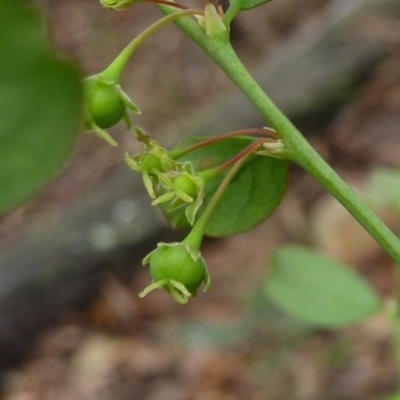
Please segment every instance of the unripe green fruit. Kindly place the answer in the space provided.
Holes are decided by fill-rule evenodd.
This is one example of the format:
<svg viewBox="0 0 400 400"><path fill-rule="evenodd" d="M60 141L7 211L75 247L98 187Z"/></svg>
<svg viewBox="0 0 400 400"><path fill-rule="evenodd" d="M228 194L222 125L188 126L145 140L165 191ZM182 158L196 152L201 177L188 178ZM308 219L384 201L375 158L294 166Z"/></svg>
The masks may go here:
<svg viewBox="0 0 400 400"><path fill-rule="evenodd" d="M147 154L144 159L143 162L143 168L147 171L149 175L154 174L155 171L161 171L162 167L160 159L156 155L152 154Z"/></svg>
<svg viewBox="0 0 400 400"><path fill-rule="evenodd" d="M108 82L98 78L90 78L85 81L86 89L86 103L91 120L99 127L103 129L111 127L121 120L125 114L126 106L123 101L120 89L115 83Z"/></svg>
<svg viewBox="0 0 400 400"><path fill-rule="evenodd" d="M155 282L156 281L160 281L165 279L172 280L182 283L191 294L195 295L199 287L207 277L207 270L205 262L201 256L195 261L189 251L187 246L181 243L174 246L162 246L156 249L153 253L150 260L150 272Z"/></svg>
<svg viewBox="0 0 400 400"><path fill-rule="evenodd" d="M176 189L181 191L191 197L194 198L197 196L198 192L198 188L196 184L193 179L190 176L186 175L180 175L174 180L174 184Z"/></svg>

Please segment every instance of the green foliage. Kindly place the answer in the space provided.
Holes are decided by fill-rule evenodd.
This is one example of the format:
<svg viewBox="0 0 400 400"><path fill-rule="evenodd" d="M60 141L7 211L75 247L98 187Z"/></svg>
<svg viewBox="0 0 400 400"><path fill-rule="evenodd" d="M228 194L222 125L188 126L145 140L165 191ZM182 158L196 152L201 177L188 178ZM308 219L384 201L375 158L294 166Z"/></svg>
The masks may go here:
<svg viewBox="0 0 400 400"><path fill-rule="evenodd" d="M234 178L208 221L205 231L206 235L214 237L222 237L250 230L269 217L279 204L285 192L287 181L287 162L269 157L259 156L251 156L250 160L246 163ZM249 138L233 138L201 148L186 155L182 160L190 161L196 170L208 169L222 164L236 155L250 143ZM200 215L209 202L213 194L221 182L226 173L222 173L207 182L203 204L198 213ZM184 214L180 209L168 214L172 224L177 227L187 227L188 223ZM197 139L190 139L191 143Z"/></svg>
<svg viewBox="0 0 400 400"><path fill-rule="evenodd" d="M364 278L356 272L345 265L311 249L298 246L287 246L276 251L272 256L271 269L266 285L266 290L269 296L276 305L292 315L312 325L324 327L337 327L357 323L381 311L381 302L374 290Z"/></svg>
<svg viewBox="0 0 400 400"><path fill-rule="evenodd" d="M260 6L271 1L272 0L230 0L230 5L223 18L224 22L228 27L232 21L240 12L252 9L253 8Z"/></svg>
<svg viewBox="0 0 400 400"><path fill-rule="evenodd" d="M1 162L0 173L0 215L28 200L39 191L65 162L73 150L82 117L81 87L79 74L75 67L55 57L46 40L44 26L36 11L23 1L1 1L0 6L0 25L3 32L7 32L2 38L0 49L0 158Z"/></svg>
<svg viewBox="0 0 400 400"><path fill-rule="evenodd" d="M240 9L242 11L248 10L262 5L271 1L272 0L231 0L230 3L232 5L236 8Z"/></svg>
<svg viewBox="0 0 400 400"><path fill-rule="evenodd" d="M204 234L215 237L221 237L247 231L267 219L278 206L285 192L288 172L286 158L297 163L322 182L364 226L396 261L400 260L399 241L374 213L357 198L354 193L321 159L257 84L238 59L229 42L229 24L238 13L261 5L271 0L231 0L230 6L223 17L211 3L206 5L204 16L198 25L189 15L203 16L202 11L187 8L180 12L171 11L171 7L161 8L174 15L160 20L145 30L126 47L107 69L86 79L83 85L75 67L57 58L48 46L43 23L26 1L0 1L0 25L7 34L0 47L0 154L0 215L27 200L40 190L63 164L72 151L80 124L93 131L113 145L116 141L104 130L123 119L130 128L129 110L138 113L139 109L121 89L119 82L126 63L143 41L168 23L175 21L217 62L275 129L255 133L256 137L230 135L190 151L172 154L136 127L136 133L144 148L137 156L125 156L132 169L141 172L153 205L161 205L174 226L182 228L194 226L183 243L161 244L145 258L144 263L149 263L153 282L140 296L160 287L167 289L178 302L186 303L202 283L207 288L210 282L206 265L200 253L200 245ZM306 248L288 247L275 252L266 291L275 303L296 317L316 326L333 327L356 323L381 310L381 302L372 288L359 274L340 263ZM367 191L371 202L379 206L390 206L399 211L400 185L400 172L391 170L378 170L372 177ZM105 0L101 2L106 8L123 9L135 2L130 0ZM191 145L196 143L202 139L189 139ZM86 104L82 104L82 85Z"/></svg>

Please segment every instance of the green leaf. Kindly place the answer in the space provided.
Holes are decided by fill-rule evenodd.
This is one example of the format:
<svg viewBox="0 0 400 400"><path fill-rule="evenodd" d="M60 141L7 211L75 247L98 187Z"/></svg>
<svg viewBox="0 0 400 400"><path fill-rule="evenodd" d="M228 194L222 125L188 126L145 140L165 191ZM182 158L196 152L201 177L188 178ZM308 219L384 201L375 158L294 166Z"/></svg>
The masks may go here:
<svg viewBox="0 0 400 400"><path fill-rule="evenodd" d="M250 230L269 217L279 204L285 192L287 181L287 162L273 158L262 156L252 156L251 160L245 164L234 178L213 213L207 225L205 234L214 237L222 237ZM249 138L234 138L202 148L190 153L180 160L191 161L196 170L204 170L220 164L230 159L251 143ZM196 215L200 216L202 211L209 201L225 175L224 173L206 183L205 196L203 205ZM177 227L188 227L188 223L183 210L179 209L169 214L170 222ZM192 143L199 140L191 138Z"/></svg>
<svg viewBox="0 0 400 400"><path fill-rule="evenodd" d="M242 11L248 10L262 5L271 1L272 0L231 0L230 4L234 7L241 10Z"/></svg>
<svg viewBox="0 0 400 400"><path fill-rule="evenodd" d="M288 313L312 325L323 327L337 327L357 323L379 312L381 308L381 301L371 286L360 274L341 263L311 249L298 246L288 246L278 250L273 254L270 274L266 286L266 291L274 303Z"/></svg>
<svg viewBox="0 0 400 400"><path fill-rule="evenodd" d="M77 69L66 62L56 58L47 43L43 22L37 12L25 1L0 1L0 26L3 33L0 49L0 209L0 215L25 202L38 192L63 164L73 149L82 117L80 78Z"/></svg>

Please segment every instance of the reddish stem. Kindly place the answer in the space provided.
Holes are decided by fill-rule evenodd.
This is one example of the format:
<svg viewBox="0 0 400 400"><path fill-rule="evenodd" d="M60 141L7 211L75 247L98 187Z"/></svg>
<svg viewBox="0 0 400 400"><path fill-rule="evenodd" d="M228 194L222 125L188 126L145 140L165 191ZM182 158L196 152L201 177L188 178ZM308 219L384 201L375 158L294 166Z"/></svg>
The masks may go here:
<svg viewBox="0 0 400 400"><path fill-rule="evenodd" d="M178 3L172 2L174 1L162 0L146 0L144 1L156 4L160 4L169 6L181 9L187 9L189 8L185 6Z"/></svg>
<svg viewBox="0 0 400 400"><path fill-rule="evenodd" d="M197 248L201 247L201 242L203 237L206 225L218 202L222 197L234 177L243 165L246 160L257 147L262 143L263 139L259 139L253 142L229 161L236 160L231 168L223 179L201 215L194 225L189 235L185 238L183 242Z"/></svg>
<svg viewBox="0 0 400 400"><path fill-rule="evenodd" d="M234 131L221 135L209 138L205 140L195 144L185 149L178 150L170 152L170 157L176 159L181 157L186 154L194 151L206 146L220 142L234 137L241 136L262 136L277 140L278 136L274 130L269 128L250 128L246 129L242 129Z"/></svg>
<svg viewBox="0 0 400 400"><path fill-rule="evenodd" d="M261 138L254 141L234 156L228 160L221 164L217 166L204 171L200 171L199 173L205 175L204 178L210 178L218 174L223 170L233 165L238 162L241 158L247 157L256 150L261 145L267 140L263 138Z"/></svg>

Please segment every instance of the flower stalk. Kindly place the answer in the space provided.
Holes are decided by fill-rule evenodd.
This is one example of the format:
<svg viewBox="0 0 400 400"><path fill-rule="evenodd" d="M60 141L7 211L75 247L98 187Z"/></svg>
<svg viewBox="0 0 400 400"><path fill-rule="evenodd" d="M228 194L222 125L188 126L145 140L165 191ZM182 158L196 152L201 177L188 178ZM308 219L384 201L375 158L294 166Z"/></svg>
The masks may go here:
<svg viewBox="0 0 400 400"><path fill-rule="evenodd" d="M277 133L284 144L287 154L291 160L295 162L317 179L350 213L371 235L400 267L400 241L396 236L370 208L357 195L311 146L301 133L279 109L253 78L244 66L231 45L228 37L224 40L213 40L193 21L184 18L174 22L211 57L231 79ZM168 14L172 12L170 7L158 6L164 13Z"/></svg>

